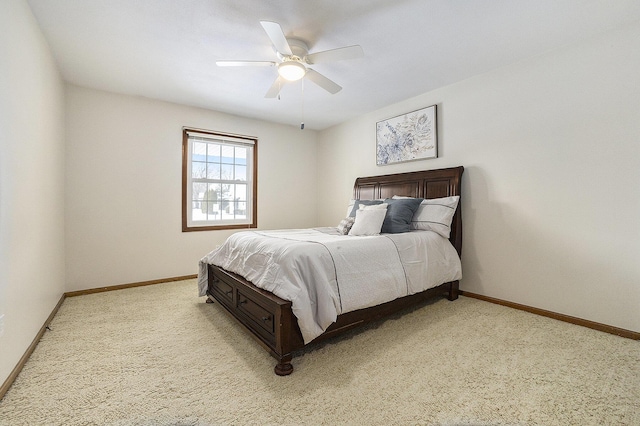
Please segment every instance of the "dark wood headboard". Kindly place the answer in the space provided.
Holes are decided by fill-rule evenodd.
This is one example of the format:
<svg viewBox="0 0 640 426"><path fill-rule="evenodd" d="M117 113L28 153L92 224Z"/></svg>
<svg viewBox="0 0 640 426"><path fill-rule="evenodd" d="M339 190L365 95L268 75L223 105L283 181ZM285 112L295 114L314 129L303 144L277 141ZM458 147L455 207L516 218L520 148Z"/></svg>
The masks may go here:
<svg viewBox="0 0 640 426"><path fill-rule="evenodd" d="M379 199L390 198L395 195L422 198L436 198L461 195L461 178L465 167L460 166L452 168L431 170L357 178L354 185L353 194L353 199ZM461 201L458 206L452 222L450 240L460 255L462 250L462 234Z"/></svg>

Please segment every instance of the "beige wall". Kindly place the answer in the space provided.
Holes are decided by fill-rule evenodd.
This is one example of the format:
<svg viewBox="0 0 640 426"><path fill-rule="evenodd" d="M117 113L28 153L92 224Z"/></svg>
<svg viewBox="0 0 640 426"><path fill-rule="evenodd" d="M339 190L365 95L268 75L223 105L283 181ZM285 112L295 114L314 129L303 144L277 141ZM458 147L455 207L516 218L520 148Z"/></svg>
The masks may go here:
<svg viewBox="0 0 640 426"><path fill-rule="evenodd" d="M67 133L66 216L67 291L72 291L197 273L197 261L232 233L228 231L181 232L181 163L182 127L187 126L258 137L258 225L260 229L314 227L317 220L316 197L316 132L234 116L212 111L141 98L110 93L68 85L66 92Z"/></svg>
<svg viewBox="0 0 640 426"><path fill-rule="evenodd" d="M640 25L636 25L581 44L577 44L389 106L320 133L318 148L320 175L318 194L319 225L335 225L343 217L354 177L463 165L463 209L464 229L462 286L464 290L640 332L640 70ZM433 104L438 106L440 158L383 167L375 166L375 122Z"/></svg>
<svg viewBox="0 0 640 426"><path fill-rule="evenodd" d="M0 318L0 385L6 379L28 347L64 292L64 135L64 87L47 45L26 2L22 0L1 0L0 5L0 103Z"/></svg>

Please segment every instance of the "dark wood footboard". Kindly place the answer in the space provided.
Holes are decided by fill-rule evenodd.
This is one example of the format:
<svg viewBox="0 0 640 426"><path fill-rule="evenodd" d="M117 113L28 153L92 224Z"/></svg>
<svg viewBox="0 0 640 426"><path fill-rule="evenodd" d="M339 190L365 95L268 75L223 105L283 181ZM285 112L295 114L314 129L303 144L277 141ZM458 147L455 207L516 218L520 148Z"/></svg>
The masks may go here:
<svg viewBox="0 0 640 426"><path fill-rule="evenodd" d="M216 300L248 330L278 362L275 368L276 375L289 375L293 370L291 364L292 352L303 347L304 343L297 321L291 310L291 303L257 287L239 275L226 271L214 265L208 265L208 297Z"/></svg>
<svg viewBox="0 0 640 426"><path fill-rule="evenodd" d="M297 321L291 310L291 303L257 287L240 276L213 265L208 265L208 298L217 301L251 333L254 337L277 361L274 371L278 375L287 375L293 372L292 360L294 351L301 349L305 346ZM336 321L320 336L316 338L314 342L339 335L347 331L381 319L433 297L445 296L450 300L457 300L458 282L455 281L412 295L401 298L379 305L339 315Z"/></svg>

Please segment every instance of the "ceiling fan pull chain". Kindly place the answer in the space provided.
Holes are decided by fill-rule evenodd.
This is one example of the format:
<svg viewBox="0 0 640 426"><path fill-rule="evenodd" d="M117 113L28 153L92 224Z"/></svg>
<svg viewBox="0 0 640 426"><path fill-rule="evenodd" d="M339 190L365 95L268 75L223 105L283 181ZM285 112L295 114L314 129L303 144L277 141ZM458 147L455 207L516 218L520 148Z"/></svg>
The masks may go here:
<svg viewBox="0 0 640 426"><path fill-rule="evenodd" d="M304 130L304 79L302 79L301 82L301 90L302 94L301 98L301 124L300 129L303 130Z"/></svg>

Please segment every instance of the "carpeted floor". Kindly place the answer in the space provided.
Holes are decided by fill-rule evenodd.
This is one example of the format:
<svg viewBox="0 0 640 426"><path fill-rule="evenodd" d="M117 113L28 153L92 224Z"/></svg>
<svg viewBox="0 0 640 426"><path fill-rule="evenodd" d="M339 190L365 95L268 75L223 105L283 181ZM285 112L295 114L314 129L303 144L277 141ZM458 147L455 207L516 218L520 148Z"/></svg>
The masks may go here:
<svg viewBox="0 0 640 426"><path fill-rule="evenodd" d="M453 425L640 425L640 342L634 341L477 300L463 297L453 303L442 299L325 344L311 347L293 361L295 372L286 378L273 375L275 360L216 305L209 305L196 296L195 279L66 299L41 342L0 405L0 425L220 425L319 424L390 425L436 424Z"/></svg>

